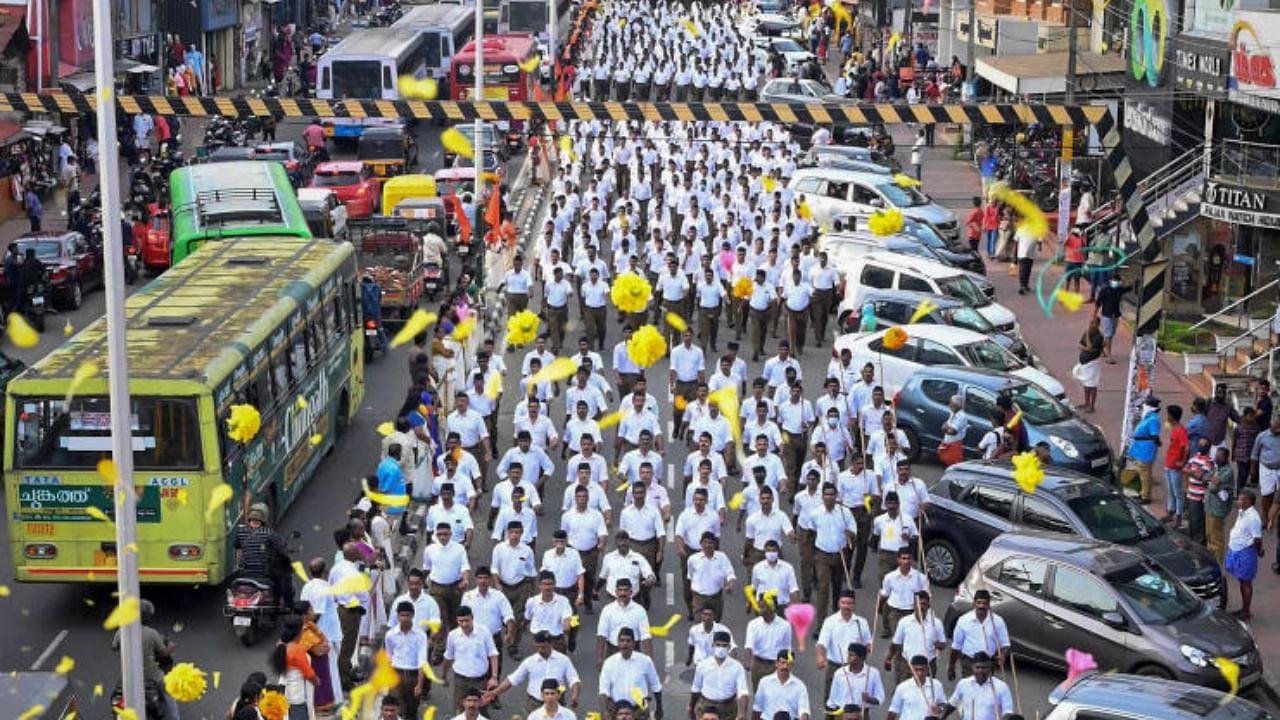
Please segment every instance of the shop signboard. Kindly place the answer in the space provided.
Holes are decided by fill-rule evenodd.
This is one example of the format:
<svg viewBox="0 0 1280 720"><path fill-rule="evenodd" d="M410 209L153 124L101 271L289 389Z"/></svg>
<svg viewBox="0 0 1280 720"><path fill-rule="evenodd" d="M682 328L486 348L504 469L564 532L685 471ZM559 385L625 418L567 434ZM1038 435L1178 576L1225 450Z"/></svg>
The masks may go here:
<svg viewBox="0 0 1280 720"><path fill-rule="evenodd" d="M1206 182L1200 214L1209 218L1239 225L1273 229L1280 229L1280 197L1277 193L1226 183L1216 180L1210 180Z"/></svg>
<svg viewBox="0 0 1280 720"><path fill-rule="evenodd" d="M1280 112L1280 94L1278 90L1276 69L1280 61L1280 46L1275 45L1275 38L1280 37L1280 13L1274 13L1236 10L1233 14L1234 21L1230 34L1229 45L1231 60L1227 86L1229 99L1256 109L1274 113Z"/></svg>
<svg viewBox="0 0 1280 720"><path fill-rule="evenodd" d="M234 26L238 22L240 10L240 3L236 0L201 0L200 8L201 14L201 32L211 32Z"/></svg>
<svg viewBox="0 0 1280 720"><path fill-rule="evenodd" d="M1180 35L1174 40L1173 58L1174 62L1173 69L1174 85L1177 90L1188 91L1215 99L1225 99L1227 92L1227 79L1231 64L1231 55L1227 44L1221 41L1185 35Z"/></svg>

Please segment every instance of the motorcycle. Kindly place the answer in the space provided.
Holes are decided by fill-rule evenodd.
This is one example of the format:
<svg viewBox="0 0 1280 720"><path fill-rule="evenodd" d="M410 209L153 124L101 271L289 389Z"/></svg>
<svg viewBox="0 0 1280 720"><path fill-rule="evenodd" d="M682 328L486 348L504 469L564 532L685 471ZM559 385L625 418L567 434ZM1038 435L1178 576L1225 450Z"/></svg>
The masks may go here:
<svg viewBox="0 0 1280 720"><path fill-rule="evenodd" d="M27 291L27 295L24 301L23 314L37 332L44 332L46 326L45 317L51 305L51 286L49 282L49 271L45 269L40 282L32 284Z"/></svg>
<svg viewBox="0 0 1280 720"><path fill-rule="evenodd" d="M125 259L124 272L126 284L133 285L139 276L141 263L139 254L139 250L136 244L130 243L125 248L126 255Z"/></svg>
<svg viewBox="0 0 1280 720"><path fill-rule="evenodd" d="M444 283L443 272L440 265L433 263L429 263L425 266L424 275L424 290L429 300L434 300Z"/></svg>
<svg viewBox="0 0 1280 720"><path fill-rule="evenodd" d="M522 133L514 130L509 130L505 135L505 144L506 148L511 155L517 154L523 150L524 146L524 137Z"/></svg>
<svg viewBox="0 0 1280 720"><path fill-rule="evenodd" d="M146 682L144 687L145 705L145 712L143 716L149 720L167 720L168 707L157 684L153 682ZM123 690L123 680L117 682L111 696L111 706L115 709L115 714L123 716L126 709Z"/></svg>
<svg viewBox="0 0 1280 720"><path fill-rule="evenodd" d="M226 594L226 603L223 609L224 616L230 618L234 633L244 646L249 647L256 643L263 628L274 627L278 619L285 611L280 602L271 581L244 577L236 577L229 582Z"/></svg>
<svg viewBox="0 0 1280 720"><path fill-rule="evenodd" d="M381 350L385 356L388 350L382 339L380 325L379 321L372 319L366 319L364 325L364 333L365 361L372 361L376 352Z"/></svg>

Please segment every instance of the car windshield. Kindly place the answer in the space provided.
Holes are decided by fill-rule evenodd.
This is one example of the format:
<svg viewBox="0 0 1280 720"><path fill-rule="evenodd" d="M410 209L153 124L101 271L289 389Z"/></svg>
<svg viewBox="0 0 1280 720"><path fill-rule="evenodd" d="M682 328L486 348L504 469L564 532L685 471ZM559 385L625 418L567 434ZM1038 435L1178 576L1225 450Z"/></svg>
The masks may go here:
<svg viewBox="0 0 1280 720"><path fill-rule="evenodd" d="M1067 407L1032 383L1016 386L1008 391L1014 405L1023 415L1028 422L1035 425L1046 425L1063 421L1072 417L1072 413ZM1000 348L1006 355L1016 360L1011 354Z"/></svg>
<svg viewBox="0 0 1280 720"><path fill-rule="evenodd" d="M1170 624L1179 620L1199 614L1203 607L1203 602L1195 596L1167 571L1153 564L1143 564L1129 567L1106 576L1105 579L1116 592L1127 599L1132 610L1146 623Z"/></svg>
<svg viewBox="0 0 1280 720"><path fill-rule="evenodd" d="M905 188L892 183L885 183L876 187L877 191L886 198L893 207L901 208L922 206L928 204L929 200L921 193L913 188Z"/></svg>
<svg viewBox="0 0 1280 720"><path fill-rule="evenodd" d="M922 243L932 248L945 249L948 247L944 239L939 235L928 224L910 220L906 220L903 226L902 233L910 236Z"/></svg>
<svg viewBox="0 0 1280 720"><path fill-rule="evenodd" d="M970 366L1007 372L1011 372L1022 368L1023 364L1014 356L992 341L984 340L964 345L960 345L955 348L967 361Z"/></svg>
<svg viewBox="0 0 1280 720"><path fill-rule="evenodd" d="M316 173L313 179L313 185L320 187L336 187L356 185L360 183L360 177L359 173L353 172L343 172L325 171L327 172Z"/></svg>
<svg viewBox="0 0 1280 720"><path fill-rule="evenodd" d="M1067 499L1069 506L1085 525L1094 538L1118 544L1132 544L1150 539L1164 534L1164 529L1152 516L1135 503L1115 493L1104 493Z"/></svg>
<svg viewBox="0 0 1280 720"><path fill-rule="evenodd" d="M958 275L953 277L938 279L938 285L943 294L964 301L974 307L983 307L990 304L990 300L982 291L968 276Z"/></svg>
<svg viewBox="0 0 1280 720"><path fill-rule="evenodd" d="M19 255L25 255L28 249L34 249L37 257L41 259L57 259L60 255L61 243L55 240L48 240L46 241L19 241L18 244Z"/></svg>
<svg viewBox="0 0 1280 720"><path fill-rule="evenodd" d="M965 306L952 307L942 311L943 316L947 319L948 323L954 326L986 334L995 332L995 327L973 308Z"/></svg>
<svg viewBox="0 0 1280 720"><path fill-rule="evenodd" d="M774 49L781 53L796 53L805 52L804 48L797 43L789 39L776 39L773 43Z"/></svg>

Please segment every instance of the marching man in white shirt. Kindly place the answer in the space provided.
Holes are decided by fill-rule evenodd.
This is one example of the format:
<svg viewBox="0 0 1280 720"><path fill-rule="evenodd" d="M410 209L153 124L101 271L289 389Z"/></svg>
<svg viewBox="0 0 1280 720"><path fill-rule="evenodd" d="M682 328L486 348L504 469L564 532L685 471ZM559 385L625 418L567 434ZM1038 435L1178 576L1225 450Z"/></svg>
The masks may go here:
<svg viewBox="0 0 1280 720"><path fill-rule="evenodd" d="M974 592L973 609L959 618L953 632L953 642L948 664L948 681L954 681L956 676L955 669L958 659L961 666L962 677L973 674L973 665L977 656L982 653L1002 666L1012 647L1006 624L1002 618L990 610L991 593L984 588Z"/></svg>
<svg viewBox="0 0 1280 720"><path fill-rule="evenodd" d="M618 720L621 711L624 707L629 710L633 707L632 703L633 691L637 690L646 705L652 707L655 720L663 720L661 682L651 658L646 654L635 651L635 633L629 626L618 630L617 643L618 651L603 662L599 676L599 688L600 704L605 710L605 717L611 720Z"/></svg>
<svg viewBox="0 0 1280 720"><path fill-rule="evenodd" d="M847 663L838 669L832 677L827 700L827 707L832 710L842 709L846 716L852 714L859 717L866 717L865 711L883 705L886 700L886 694L879 671L865 662L869 646L859 642L850 642L846 649Z"/></svg>
<svg viewBox="0 0 1280 720"><path fill-rule="evenodd" d="M791 650L783 650L778 653L775 672L761 679L755 695L753 708L758 718L775 718L779 712L784 712L794 720L810 720L810 706L808 692L804 682L792 675L791 670L794 656Z"/></svg>
<svg viewBox="0 0 1280 720"><path fill-rule="evenodd" d="M929 660L923 655L918 655L911 658L911 677L897 684L887 715L887 720L924 720L928 718L940 718L946 701L945 689L940 681L930 675L929 668Z"/></svg>
<svg viewBox="0 0 1280 720"><path fill-rule="evenodd" d="M944 706L939 720L945 720L952 712L959 710L962 720L1000 720L1015 709L1014 700L1007 684L991 675L992 666L991 657L984 652L980 651L972 657L973 676L960 680Z"/></svg>
<svg viewBox="0 0 1280 720"><path fill-rule="evenodd" d="M751 690L745 670L739 661L729 656L732 636L727 632L716 632L713 637L712 657L702 660L695 670L688 710L691 717L721 720L745 719L748 715Z"/></svg>

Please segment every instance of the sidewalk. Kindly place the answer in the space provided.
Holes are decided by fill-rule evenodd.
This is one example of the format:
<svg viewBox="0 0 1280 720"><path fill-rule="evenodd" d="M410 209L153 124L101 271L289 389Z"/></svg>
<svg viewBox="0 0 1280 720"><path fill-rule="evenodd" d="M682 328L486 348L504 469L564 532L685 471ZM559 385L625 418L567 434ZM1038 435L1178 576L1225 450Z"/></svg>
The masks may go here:
<svg viewBox="0 0 1280 720"><path fill-rule="evenodd" d="M1033 295L1017 295L1017 278L1008 274L1006 264L987 262L988 276L995 287L997 300L1017 314L1022 335L1042 363L1046 371L1063 382L1073 403L1082 401L1082 389L1070 374L1078 355L1077 344L1094 306L1086 305L1074 314L1057 305L1049 319ZM936 201L954 211L961 220L971 207L971 198L982 193L977 170L967 162L952 159L954 136L939 127L935 147L926 151L923 187ZM1128 356L1134 342L1130 322L1121 322L1112 347L1117 364L1104 364L1095 412L1084 416L1113 440L1113 451L1117 452L1123 421ZM1280 618L1259 610L1249 624L1264 660L1264 681L1260 689L1273 704L1280 706ZM1188 419L1194 392L1182 378L1182 367L1176 367L1162 353L1154 375L1154 392L1165 408L1172 404L1182 405ZM1261 609L1280 605L1280 580L1268 571L1275 554L1264 558L1254 591L1254 606ZM1163 482L1154 482L1150 508L1155 516L1162 517L1166 494ZM909 154L914 131L900 127L895 133L895 142ZM1239 586L1234 580L1228 578L1230 609L1239 608ZM1052 288L1063 274L1061 266L1050 268L1044 278L1046 287ZM1046 247L1040 257L1047 259L1056 254L1056 248ZM1280 549L1268 538L1268 553L1278 553ZM1157 459L1157 468L1163 468L1163 452ZM1038 273L1043 264L1038 261L1032 273Z"/></svg>

